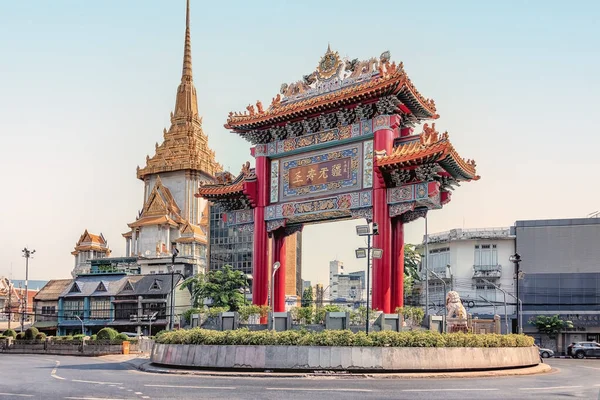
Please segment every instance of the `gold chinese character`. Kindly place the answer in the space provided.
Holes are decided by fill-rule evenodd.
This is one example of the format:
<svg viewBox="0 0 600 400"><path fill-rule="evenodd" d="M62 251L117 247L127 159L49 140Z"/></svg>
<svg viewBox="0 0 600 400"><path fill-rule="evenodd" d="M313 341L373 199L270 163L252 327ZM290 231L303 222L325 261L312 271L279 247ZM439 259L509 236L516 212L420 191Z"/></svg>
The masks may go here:
<svg viewBox="0 0 600 400"><path fill-rule="evenodd" d="M293 182L295 184L303 183L303 180L301 171L297 171L295 174Z"/></svg>
<svg viewBox="0 0 600 400"><path fill-rule="evenodd" d="M316 170L312 167L308 169L307 176L307 180L308 180L312 181L316 175Z"/></svg>
<svg viewBox="0 0 600 400"><path fill-rule="evenodd" d="M332 176L338 177L341 176L342 171L341 164L338 163L338 164L333 165L332 170L331 169Z"/></svg>
<svg viewBox="0 0 600 400"><path fill-rule="evenodd" d="M321 167L319 174L319 178L325 179L329 178L328 177L327 171L328 173L328 169L327 167L323 167L322 169Z"/></svg>

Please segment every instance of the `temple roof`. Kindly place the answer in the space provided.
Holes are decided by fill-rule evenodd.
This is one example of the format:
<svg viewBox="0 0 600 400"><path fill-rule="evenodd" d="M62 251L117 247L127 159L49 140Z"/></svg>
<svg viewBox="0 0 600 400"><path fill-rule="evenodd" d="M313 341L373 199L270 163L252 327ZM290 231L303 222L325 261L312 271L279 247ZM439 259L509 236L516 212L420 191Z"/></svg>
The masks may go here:
<svg viewBox="0 0 600 400"><path fill-rule="evenodd" d="M163 144L155 144L155 155L146 157L146 166L142 168L137 167L137 177L143 180L146 175L179 170L190 170L199 171L209 176L213 176L222 170L222 166L216 162L214 152L208 146L208 139L202 128L202 119L198 113L196 89L193 83L192 70L190 23L190 13L189 0L187 0L185 38L183 64L181 82L177 90L175 112L171 114L171 125L169 130L163 130Z"/></svg>
<svg viewBox="0 0 600 400"><path fill-rule="evenodd" d="M176 227L177 225L186 221L180 215L181 210L177 205L169 189L163 185L159 175L154 186L143 208L139 217L134 222L127 224L130 228L148 225L169 224Z"/></svg>
<svg viewBox="0 0 600 400"><path fill-rule="evenodd" d="M256 176L253 169L250 169L250 165L247 161L242 167L241 173L235 178L228 172L224 172L216 176L217 184L202 184L194 196L204 198L210 201L217 202L226 210L250 208L254 202L253 196L248 187L248 184L256 183Z"/></svg>
<svg viewBox="0 0 600 400"><path fill-rule="evenodd" d="M435 129L435 123L430 127L424 123L422 134L402 138L398 144L389 155L382 154L377 156L376 161L376 166L385 171L388 171L417 166L430 165L436 163L448 174L457 181L472 180L477 180L480 178L476 173L476 164L474 160L466 160L460 157L449 140L449 136L447 132L440 134Z"/></svg>
<svg viewBox="0 0 600 400"><path fill-rule="evenodd" d="M89 233L86 229L79 239L75 246L74 251L70 254L75 255L82 251L88 251L92 250L106 253L107 257L111 252L108 247L107 242L102 234L98 235Z"/></svg>
<svg viewBox="0 0 600 400"><path fill-rule="evenodd" d="M207 234L206 230L199 226L194 225L188 222L186 222L180 230L181 236L174 241L180 243L196 243L207 244Z"/></svg>
<svg viewBox="0 0 600 400"><path fill-rule="evenodd" d="M424 119L434 119L438 117L434 101L426 98L419 93L404 70L402 63L390 62L390 52L384 52L378 60L374 58L364 61L343 59L329 48L320 61L315 71L297 82L290 84L283 84L279 93L273 98L270 106L265 111L260 100L256 104L256 108L250 104L243 113L230 113L225 127L242 134L247 131L266 127L317 113L325 113L344 106L368 102L381 97L392 95L399 100L398 113L408 114L417 122Z"/></svg>

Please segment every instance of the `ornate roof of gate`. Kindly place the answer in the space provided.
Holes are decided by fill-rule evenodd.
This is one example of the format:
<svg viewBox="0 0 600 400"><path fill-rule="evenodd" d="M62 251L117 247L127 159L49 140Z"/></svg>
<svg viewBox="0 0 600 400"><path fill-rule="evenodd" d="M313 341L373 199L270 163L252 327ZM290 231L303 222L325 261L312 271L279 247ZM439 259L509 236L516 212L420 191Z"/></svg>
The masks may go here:
<svg viewBox="0 0 600 400"><path fill-rule="evenodd" d="M308 75L303 76L302 80L290 84L284 83L279 92L273 99L269 107L265 109L260 101L247 106L244 112L230 112L225 128L234 130L244 136L245 132L264 128L317 113L323 114L345 106L372 101L385 96L393 96L397 99L395 112L408 115L413 123L428 119L438 118L434 101L426 98L419 93L404 70L402 63L391 62L389 51L382 53L379 59L373 58L363 61L342 58L328 47L327 51L318 64L315 71Z"/></svg>

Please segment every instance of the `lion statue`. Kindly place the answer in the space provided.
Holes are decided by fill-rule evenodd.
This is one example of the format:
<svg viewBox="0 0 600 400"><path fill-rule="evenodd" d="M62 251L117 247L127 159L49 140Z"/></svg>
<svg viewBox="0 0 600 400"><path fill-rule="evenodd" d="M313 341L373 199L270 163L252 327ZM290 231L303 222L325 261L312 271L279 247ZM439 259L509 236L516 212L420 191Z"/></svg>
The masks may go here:
<svg viewBox="0 0 600 400"><path fill-rule="evenodd" d="M467 315L466 311L462 303L458 292L454 291L447 292L446 301L447 317L451 318L455 318L466 319Z"/></svg>

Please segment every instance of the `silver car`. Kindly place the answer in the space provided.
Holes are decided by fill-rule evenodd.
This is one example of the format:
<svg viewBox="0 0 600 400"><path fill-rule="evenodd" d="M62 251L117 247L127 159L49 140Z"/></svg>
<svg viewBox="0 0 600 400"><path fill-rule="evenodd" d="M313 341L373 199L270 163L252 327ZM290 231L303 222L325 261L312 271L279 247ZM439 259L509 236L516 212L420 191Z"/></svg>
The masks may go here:
<svg viewBox="0 0 600 400"><path fill-rule="evenodd" d="M554 357L554 351L550 349L543 348L539 348L539 353L542 358L547 358Z"/></svg>

